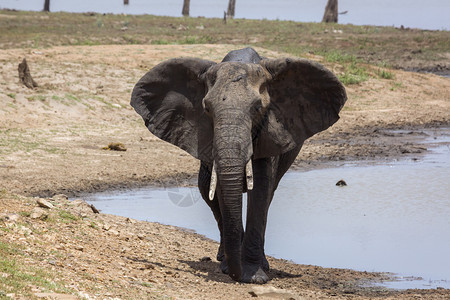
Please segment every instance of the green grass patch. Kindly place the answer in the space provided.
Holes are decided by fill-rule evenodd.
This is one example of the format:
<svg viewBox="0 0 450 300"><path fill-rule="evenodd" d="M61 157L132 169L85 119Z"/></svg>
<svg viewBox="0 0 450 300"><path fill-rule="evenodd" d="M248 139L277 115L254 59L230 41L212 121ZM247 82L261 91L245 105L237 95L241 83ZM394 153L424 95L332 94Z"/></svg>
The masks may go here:
<svg viewBox="0 0 450 300"><path fill-rule="evenodd" d="M0 277L0 298L9 299L5 298L7 294L12 293L30 299L33 295L32 287L38 287L44 291L51 291L59 293L73 293L70 289L64 287L64 283L58 283L57 280L58 274L48 272L41 268L26 263L24 259L26 256L22 251L22 247L19 245L7 243L0 241L0 273L5 274Z"/></svg>
<svg viewBox="0 0 450 300"><path fill-rule="evenodd" d="M343 65L345 70L344 74L338 75L339 80L345 85L359 84L363 82L368 80L369 76L367 72L366 68L361 66L355 62L351 62L353 63Z"/></svg>
<svg viewBox="0 0 450 300"><path fill-rule="evenodd" d="M64 154L65 152L60 149L56 147L51 146L47 144L47 139L42 137L40 131L29 131L22 129L11 128L9 129L0 130L0 153L5 155L20 151L24 152L29 153L39 150L45 152L54 154L55 153Z"/></svg>
<svg viewBox="0 0 450 300"><path fill-rule="evenodd" d="M177 44L210 44L215 43L215 42L214 38L208 35L204 36L188 36L183 39L177 41Z"/></svg>
<svg viewBox="0 0 450 300"><path fill-rule="evenodd" d="M150 43L154 45L167 45L171 43L168 40L164 39L154 39L156 40L151 40L151 42Z"/></svg>
<svg viewBox="0 0 450 300"><path fill-rule="evenodd" d="M394 91L403 87L402 83L400 82L393 82L393 83L390 89L392 91Z"/></svg>
<svg viewBox="0 0 450 300"><path fill-rule="evenodd" d="M347 63L354 63L358 62L357 58L354 55L348 54L343 53L339 51L336 51L332 50L334 51L325 52L320 55L324 56L325 60L329 62L334 62L342 64Z"/></svg>
<svg viewBox="0 0 450 300"><path fill-rule="evenodd" d="M36 100L40 101L44 101L46 100L46 96L42 95L34 95L27 97L28 101L36 101Z"/></svg>
<svg viewBox="0 0 450 300"><path fill-rule="evenodd" d="M387 71L383 69L378 69L376 72L376 73L380 78L385 79L394 79L395 77L395 75L391 72Z"/></svg>
<svg viewBox="0 0 450 300"><path fill-rule="evenodd" d="M63 210L60 210L58 214L62 221L71 222L77 221L79 218L76 216L67 211Z"/></svg>

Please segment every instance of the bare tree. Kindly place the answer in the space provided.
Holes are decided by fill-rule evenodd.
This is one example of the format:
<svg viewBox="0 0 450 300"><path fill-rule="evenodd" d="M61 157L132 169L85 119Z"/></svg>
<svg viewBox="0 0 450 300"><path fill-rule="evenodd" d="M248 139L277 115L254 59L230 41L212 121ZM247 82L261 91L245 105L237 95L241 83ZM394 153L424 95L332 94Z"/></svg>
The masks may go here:
<svg viewBox="0 0 450 300"><path fill-rule="evenodd" d="M190 4L190 0L184 0L183 4L182 15L185 16L189 16L189 10Z"/></svg>
<svg viewBox="0 0 450 300"><path fill-rule="evenodd" d="M50 0L45 0L44 4L44 8L43 11L45 12L49 12L50 10Z"/></svg>
<svg viewBox="0 0 450 300"><path fill-rule="evenodd" d="M128 5L129 4L129 0L124 0L124 5Z"/></svg>
<svg viewBox="0 0 450 300"><path fill-rule="evenodd" d="M229 18L233 18L235 15L235 8L236 0L229 0L227 12L227 17Z"/></svg>
<svg viewBox="0 0 450 300"><path fill-rule="evenodd" d="M326 6L324 15L322 21L322 22L333 23L337 23L338 21L338 0L328 0L328 2Z"/></svg>

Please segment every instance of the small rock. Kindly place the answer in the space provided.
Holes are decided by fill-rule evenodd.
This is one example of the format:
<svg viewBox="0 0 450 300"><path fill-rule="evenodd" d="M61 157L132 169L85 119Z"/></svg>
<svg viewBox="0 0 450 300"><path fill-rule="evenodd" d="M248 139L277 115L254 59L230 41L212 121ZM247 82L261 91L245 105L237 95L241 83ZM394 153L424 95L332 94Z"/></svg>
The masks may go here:
<svg viewBox="0 0 450 300"><path fill-rule="evenodd" d="M119 236L119 232L117 230L111 229L107 231L109 232L109 233L116 236Z"/></svg>
<svg viewBox="0 0 450 300"><path fill-rule="evenodd" d="M211 258L207 256L203 257L199 260L202 262L212 261L211 260Z"/></svg>
<svg viewBox="0 0 450 300"><path fill-rule="evenodd" d="M85 203L85 201L81 199L76 199L70 203L74 206L79 206Z"/></svg>
<svg viewBox="0 0 450 300"><path fill-rule="evenodd" d="M188 27L184 26L185 25L180 24L177 29L179 31L184 31L188 30Z"/></svg>
<svg viewBox="0 0 450 300"><path fill-rule="evenodd" d="M9 214L4 214L0 215L0 219L2 219L8 222L14 222L14 223L18 221L20 217L20 215L13 213Z"/></svg>
<svg viewBox="0 0 450 300"><path fill-rule="evenodd" d="M282 289L279 289L272 286L254 286L250 292L248 293L254 297L263 297L271 299L293 299L300 300L301 298L290 291Z"/></svg>
<svg viewBox="0 0 450 300"><path fill-rule="evenodd" d="M100 213L98 209L92 204L90 204L90 206L92 210L95 214L99 214Z"/></svg>
<svg viewBox="0 0 450 300"><path fill-rule="evenodd" d="M145 264L144 269L155 269L155 266L151 264Z"/></svg>
<svg viewBox="0 0 450 300"><path fill-rule="evenodd" d="M63 202L68 200L68 196L64 194L56 194L58 195L54 195L52 198L53 201L59 202Z"/></svg>
<svg viewBox="0 0 450 300"><path fill-rule="evenodd" d="M106 223L104 224L103 224L102 228L107 231L109 231L111 229L111 225L110 225Z"/></svg>
<svg viewBox="0 0 450 300"><path fill-rule="evenodd" d="M56 293L36 293L33 295L37 298L49 299L62 300L75 300L79 298L73 295Z"/></svg>
<svg viewBox="0 0 450 300"><path fill-rule="evenodd" d="M336 183L336 186L343 187L343 186L347 186L347 183L342 179L340 180Z"/></svg>
<svg viewBox="0 0 450 300"><path fill-rule="evenodd" d="M136 220L128 218L126 218L126 220L128 223L135 224L136 222Z"/></svg>
<svg viewBox="0 0 450 300"><path fill-rule="evenodd" d="M65 250L65 246L61 244L59 245L57 245L56 248L58 250Z"/></svg>
<svg viewBox="0 0 450 300"><path fill-rule="evenodd" d="M45 220L48 216L47 212L43 209L39 207L35 207L37 208L34 208L30 216L30 218L34 219L38 219Z"/></svg>
<svg viewBox="0 0 450 300"><path fill-rule="evenodd" d="M25 235L29 235L32 234L32 230L30 228L23 226L19 226L20 231Z"/></svg>
<svg viewBox="0 0 450 300"><path fill-rule="evenodd" d="M52 204L48 201L46 199L40 198L38 199L36 200L38 201L36 201L39 206L45 208L50 209L54 208L53 204Z"/></svg>
<svg viewBox="0 0 450 300"><path fill-rule="evenodd" d="M80 251L84 251L84 247L81 245L76 245L75 244L74 249Z"/></svg>

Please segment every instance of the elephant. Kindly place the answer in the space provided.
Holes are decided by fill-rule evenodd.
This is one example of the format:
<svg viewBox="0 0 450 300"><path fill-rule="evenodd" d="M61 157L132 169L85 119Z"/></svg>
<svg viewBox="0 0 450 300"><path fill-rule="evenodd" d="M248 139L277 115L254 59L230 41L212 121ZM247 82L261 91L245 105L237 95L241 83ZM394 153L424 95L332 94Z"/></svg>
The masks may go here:
<svg viewBox="0 0 450 300"><path fill-rule="evenodd" d="M286 58L270 59L262 57L251 47L229 52L220 63L198 58L174 58L162 62L150 70L136 83L131 96L131 105L144 121L147 128L156 136L184 150L200 161L198 184L200 194L212 211L220 232L220 244L217 256L222 271L238 282L263 284L269 280L266 273L270 268L264 252L265 236L268 209L280 180L293 163L306 139L334 124L339 118L339 113L347 99L345 88L335 75L319 63L300 58ZM242 219L242 194L247 192L247 219L244 230Z"/></svg>

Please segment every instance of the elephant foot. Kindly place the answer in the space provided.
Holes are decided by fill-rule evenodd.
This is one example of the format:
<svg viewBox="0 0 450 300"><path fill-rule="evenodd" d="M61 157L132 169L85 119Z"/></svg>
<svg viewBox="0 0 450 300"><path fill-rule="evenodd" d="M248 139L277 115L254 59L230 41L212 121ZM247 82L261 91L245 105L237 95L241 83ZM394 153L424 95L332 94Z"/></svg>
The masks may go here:
<svg viewBox="0 0 450 300"><path fill-rule="evenodd" d="M220 263L220 268L222 272L222 273L227 274L229 273L228 265L225 259L224 257Z"/></svg>
<svg viewBox="0 0 450 300"><path fill-rule="evenodd" d="M216 257L218 261L223 261L225 258L225 256L222 242L221 242L218 250L217 255Z"/></svg>
<svg viewBox="0 0 450 300"><path fill-rule="evenodd" d="M260 284L265 284L269 279L267 275L262 269L259 265L243 265L243 274L241 278L241 282L247 283Z"/></svg>
<svg viewBox="0 0 450 300"><path fill-rule="evenodd" d="M269 263L266 258L265 255L264 255L262 263L262 268L265 272L269 271L270 268Z"/></svg>

